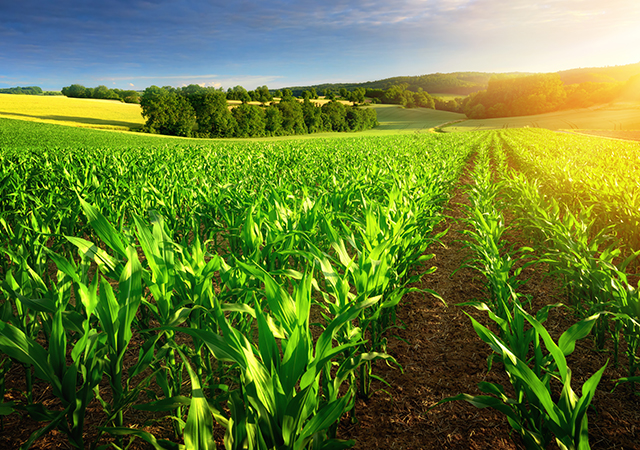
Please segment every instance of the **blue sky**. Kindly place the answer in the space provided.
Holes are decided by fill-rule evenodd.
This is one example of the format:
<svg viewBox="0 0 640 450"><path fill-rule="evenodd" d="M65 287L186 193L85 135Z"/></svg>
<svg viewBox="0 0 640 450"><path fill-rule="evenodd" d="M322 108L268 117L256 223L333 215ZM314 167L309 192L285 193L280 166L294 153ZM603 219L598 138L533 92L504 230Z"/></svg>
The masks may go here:
<svg viewBox="0 0 640 450"><path fill-rule="evenodd" d="M640 62L640 0L387 0L259 1L177 0L0 0L0 87L36 85L51 91L73 84L142 89L149 86L200 84L228 88L240 84L248 89L267 84L270 88L331 82L360 82L396 76L461 71L508 72L549 72L573 68L619 65Z"/></svg>

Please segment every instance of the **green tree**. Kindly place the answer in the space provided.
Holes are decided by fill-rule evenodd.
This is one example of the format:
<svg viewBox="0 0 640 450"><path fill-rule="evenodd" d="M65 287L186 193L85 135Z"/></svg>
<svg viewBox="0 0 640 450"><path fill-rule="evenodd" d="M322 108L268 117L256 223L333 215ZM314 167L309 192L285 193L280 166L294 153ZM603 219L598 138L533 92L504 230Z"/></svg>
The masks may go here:
<svg viewBox="0 0 640 450"><path fill-rule="evenodd" d="M238 85L233 88L229 88L227 92L227 100L233 100L240 101L244 103L251 101L251 97L247 91L244 87Z"/></svg>
<svg viewBox="0 0 640 450"><path fill-rule="evenodd" d="M419 107L426 108L435 109L435 103L434 98L427 93L422 90L420 87L417 92L413 94L415 105Z"/></svg>
<svg viewBox="0 0 640 450"><path fill-rule="evenodd" d="M309 99L305 97L302 107L304 120L308 133L313 133L323 131L323 127L322 110L318 107L311 103Z"/></svg>
<svg viewBox="0 0 640 450"><path fill-rule="evenodd" d="M198 128L198 135L204 137L231 137L235 134L236 124L235 120L229 110L225 93L220 90L216 90L212 88L208 88L186 96L195 111Z"/></svg>
<svg viewBox="0 0 640 450"><path fill-rule="evenodd" d="M366 90L362 88L359 87L349 93L349 101L351 101L354 105L360 103L364 103Z"/></svg>
<svg viewBox="0 0 640 450"><path fill-rule="evenodd" d="M143 129L147 132L180 136L191 136L196 123L196 115L194 109L184 96L181 95L173 89L160 88L156 86L152 86L144 90L140 103L142 108L142 114L146 121L145 125Z"/></svg>
<svg viewBox="0 0 640 450"><path fill-rule="evenodd" d="M70 86L62 88L62 94L68 97L73 98L86 98L86 89L83 85L77 84L73 84Z"/></svg>
<svg viewBox="0 0 640 450"><path fill-rule="evenodd" d="M286 100L284 98L277 105L282 115L282 126L284 134L288 135L301 134L305 134L307 133L302 106L298 101L292 98L292 100Z"/></svg>
<svg viewBox="0 0 640 450"><path fill-rule="evenodd" d="M241 137L257 137L265 135L265 127L266 123L264 110L257 106L244 103L230 110L236 122L236 136Z"/></svg>
<svg viewBox="0 0 640 450"><path fill-rule="evenodd" d="M292 91L289 89L285 89L282 91L281 100L282 101L295 101L295 97L293 95Z"/></svg>
<svg viewBox="0 0 640 450"><path fill-rule="evenodd" d="M283 119L282 114L279 108L275 105L269 105L265 110L265 131L267 135L274 136L279 136L284 134L283 125L282 127Z"/></svg>
<svg viewBox="0 0 640 450"><path fill-rule="evenodd" d="M255 91L256 95L256 96L255 100L260 102L263 104L265 104L272 101L273 97L270 92L267 86L266 85L258 87Z"/></svg>
<svg viewBox="0 0 640 450"><path fill-rule="evenodd" d="M348 127L346 121L346 109L344 104L334 100L323 105L322 108L322 113L324 117L324 120L329 130L338 132L341 131L347 131Z"/></svg>

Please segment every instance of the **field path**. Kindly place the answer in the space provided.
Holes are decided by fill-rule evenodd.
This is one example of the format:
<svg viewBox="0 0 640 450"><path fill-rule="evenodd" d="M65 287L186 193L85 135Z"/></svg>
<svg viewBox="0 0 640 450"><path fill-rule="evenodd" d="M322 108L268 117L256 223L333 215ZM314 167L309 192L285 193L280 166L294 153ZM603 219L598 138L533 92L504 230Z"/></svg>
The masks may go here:
<svg viewBox="0 0 640 450"><path fill-rule="evenodd" d="M479 410L463 402L452 402L430 411L428 409L443 398L464 392L477 393L477 383L482 380L506 383L506 378L496 371L488 375L486 371L486 359L491 351L475 334L468 318L456 304L482 296L482 284L470 269L459 269L468 254L461 241L463 209L458 205L468 200L459 186L444 213L451 218L440 224L438 231L449 228L440 245L429 249L436 257L427 263L439 267L436 272L423 278L422 287L433 289L446 300L448 308L439 300L429 295L412 293L400 303L398 314L405 328L397 333L405 342L390 337L388 350L403 366L404 372L378 364L378 370L393 388L378 383L377 388L386 390L389 394L380 390L367 402L359 401L356 406L358 423L342 429L341 438L356 438L356 449L433 449L440 448L463 449L516 449L509 437L509 426L497 412L488 409ZM466 174L461 180L468 181Z"/></svg>

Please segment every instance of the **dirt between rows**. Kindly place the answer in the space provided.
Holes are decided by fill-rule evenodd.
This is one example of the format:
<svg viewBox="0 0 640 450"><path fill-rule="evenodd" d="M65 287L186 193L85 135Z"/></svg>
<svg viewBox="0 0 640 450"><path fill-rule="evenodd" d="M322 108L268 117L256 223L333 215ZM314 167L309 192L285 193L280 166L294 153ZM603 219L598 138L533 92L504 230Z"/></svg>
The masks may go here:
<svg viewBox="0 0 640 450"><path fill-rule="evenodd" d="M437 271L424 277L419 287L432 289L439 293L448 305L428 294L412 293L405 297L398 308L399 328L392 332L401 339L389 335L387 351L401 364L403 370L378 362L374 372L388 381L389 386L374 380L373 385L375 392L368 400L357 399L354 417L346 417L339 425L338 438L355 439L355 450L383 449L406 450L431 449L524 449L521 439L513 433L504 416L492 409L478 409L465 402L452 402L430 409L441 399L462 393L481 394L476 384L481 381L500 383L511 393L509 382L499 363L495 363L491 371L487 371L487 359L491 350L475 333L465 311L487 326L491 323L488 317L472 308L456 306L461 303L484 298L483 283L478 274L467 268L460 269L469 254L461 240L463 209L459 206L467 200L459 187L445 211L449 219L440 224L438 231L449 229L440 244L428 249L436 256L427 263L437 266ZM640 449L640 397L633 394L628 386L622 385L611 393L616 378L627 375L622 368L614 368L611 360L589 411L590 446L595 449ZM579 395L581 384L611 357L611 353L594 351L593 342L588 338L580 342L568 361L573 373L573 388ZM534 311L546 304L566 301L556 282L546 275L545 267L533 266L523 272L529 279L522 292L532 295ZM0 449L18 448L27 439L32 431L42 426L19 414L4 417L0 437ZM125 416L126 426L145 429L159 438L174 440L170 420L137 411L129 411ZM555 308L545 325L555 339L576 321L568 308ZM63 433L54 430L38 440L32 449L71 449ZM98 438L96 430L104 416L98 404L92 404L87 413L87 445ZM23 386L24 376L18 367L7 375L8 394L4 401L10 401ZM34 395L50 407L55 404L49 388L37 385ZM529 243L516 230L507 233L507 241L518 247ZM223 430L216 426L218 448L224 448L222 441ZM129 449L151 448L138 439ZM135 348L131 353L132 358L136 357ZM109 441L103 437L100 445Z"/></svg>

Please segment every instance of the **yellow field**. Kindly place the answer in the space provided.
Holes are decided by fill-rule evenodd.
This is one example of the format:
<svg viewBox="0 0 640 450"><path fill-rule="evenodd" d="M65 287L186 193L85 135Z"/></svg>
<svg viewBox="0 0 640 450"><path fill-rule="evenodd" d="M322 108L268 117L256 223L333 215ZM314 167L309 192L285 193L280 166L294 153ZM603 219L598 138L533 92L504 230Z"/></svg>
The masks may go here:
<svg viewBox="0 0 640 450"><path fill-rule="evenodd" d="M144 120L141 114L141 109L139 105L127 104L111 100L76 99L62 96L43 96L0 94L0 117L85 127L122 130L138 129L144 125Z"/></svg>
<svg viewBox="0 0 640 450"><path fill-rule="evenodd" d="M488 119L468 120L445 128L446 132L459 131L467 131L485 129L518 128L529 127L544 128L554 130L577 130L582 129L593 130L597 129L608 130L640 130L640 105L636 103L619 103L585 109L556 112L538 115Z"/></svg>

